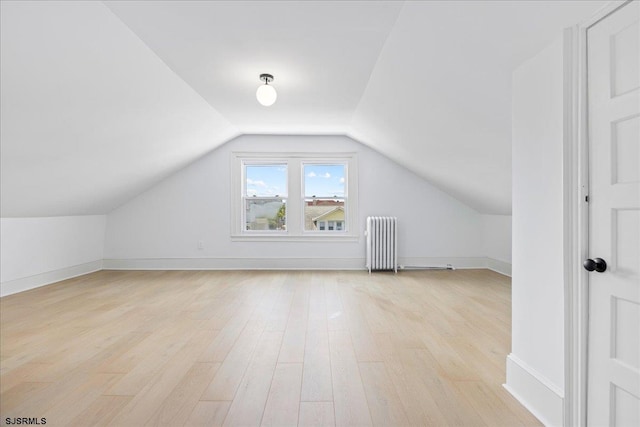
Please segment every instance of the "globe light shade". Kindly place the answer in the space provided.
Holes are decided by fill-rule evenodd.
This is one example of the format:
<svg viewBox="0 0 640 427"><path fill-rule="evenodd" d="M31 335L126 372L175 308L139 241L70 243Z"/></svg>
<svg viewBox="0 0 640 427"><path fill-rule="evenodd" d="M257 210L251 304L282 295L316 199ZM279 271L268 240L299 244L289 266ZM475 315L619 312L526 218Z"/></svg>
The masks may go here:
<svg viewBox="0 0 640 427"><path fill-rule="evenodd" d="M277 94L275 88L272 86L266 84L259 86L256 93L256 97L259 103L264 106L270 106L274 104L277 98Z"/></svg>

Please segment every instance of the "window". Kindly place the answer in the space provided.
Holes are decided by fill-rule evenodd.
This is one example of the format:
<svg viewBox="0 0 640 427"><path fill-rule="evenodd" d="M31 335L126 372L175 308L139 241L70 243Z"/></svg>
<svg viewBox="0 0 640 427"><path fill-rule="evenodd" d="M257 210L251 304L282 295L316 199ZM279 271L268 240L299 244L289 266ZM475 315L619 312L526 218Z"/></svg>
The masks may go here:
<svg viewBox="0 0 640 427"><path fill-rule="evenodd" d="M286 230L287 179L287 164L257 164L245 163L244 168L243 202L245 231L281 231Z"/></svg>
<svg viewBox="0 0 640 427"><path fill-rule="evenodd" d="M234 240L258 239L299 240L358 240L358 229L355 200L357 188L356 184L357 172L355 154L349 153L332 155L309 153L292 154L262 153L233 153L232 181L231 234Z"/></svg>
<svg viewBox="0 0 640 427"><path fill-rule="evenodd" d="M346 184L346 163L323 164L313 163L303 163L304 189L304 231L337 231L344 232L346 194L345 190Z"/></svg>

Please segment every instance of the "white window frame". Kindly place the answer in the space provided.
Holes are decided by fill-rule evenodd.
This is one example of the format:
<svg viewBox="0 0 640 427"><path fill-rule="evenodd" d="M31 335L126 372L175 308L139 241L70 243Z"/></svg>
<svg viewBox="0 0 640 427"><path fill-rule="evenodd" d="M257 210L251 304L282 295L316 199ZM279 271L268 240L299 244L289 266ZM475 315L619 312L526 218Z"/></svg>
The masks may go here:
<svg viewBox="0 0 640 427"><path fill-rule="evenodd" d="M302 184L301 193L301 214L304 219L304 210L307 197L306 196L304 166L307 165L343 165L345 172L345 191L344 195L340 197L336 196L335 199L344 199L344 205L345 219L343 222L343 230L335 230L336 224L334 224L334 230L329 230L329 221L324 220L327 229L323 230L318 229L316 230L304 230L304 223L302 232L306 235L313 235L320 234L324 235L339 234L349 235L349 228L350 230L348 212L350 208L349 203L349 184L351 180L349 173L349 162L344 160L339 160L335 159L331 160L326 160L311 159L309 160L301 160L301 180ZM327 200L334 199L333 197L318 197L317 200Z"/></svg>
<svg viewBox="0 0 640 427"><path fill-rule="evenodd" d="M292 153L258 152L231 152L230 205L230 233L232 241L304 241L309 242L332 241L359 241L359 228L357 211L358 199L358 186L357 157L356 153L320 153L310 152ZM324 231L314 230L304 231L304 204L305 203L303 164L345 164L345 219L342 230ZM282 198L287 200L286 230L246 230L245 211L245 165L274 165L277 164L287 165L287 196Z"/></svg>
<svg viewBox="0 0 640 427"><path fill-rule="evenodd" d="M288 191L289 187L288 162L275 160L271 161L254 161L248 160L242 162L241 171L241 180L242 184L241 189L241 218L243 232L251 234L260 233L272 235L273 234L286 234L286 230L288 229L289 207L288 201L289 199ZM283 196L249 196L246 192L246 166L284 166L287 168L286 185L286 191L287 195ZM247 220L246 215L246 204L248 200L276 200L278 199L282 199L286 200L285 204L286 208L285 226L285 230L247 230L246 227Z"/></svg>

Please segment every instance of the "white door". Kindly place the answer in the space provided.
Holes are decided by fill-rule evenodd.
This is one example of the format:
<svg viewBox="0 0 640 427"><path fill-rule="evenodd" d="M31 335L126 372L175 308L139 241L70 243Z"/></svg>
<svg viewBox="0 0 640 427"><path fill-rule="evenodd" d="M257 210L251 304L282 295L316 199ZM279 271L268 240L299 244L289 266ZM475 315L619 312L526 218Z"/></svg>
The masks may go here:
<svg viewBox="0 0 640 427"><path fill-rule="evenodd" d="M640 65L640 8L637 0L623 6L587 30L588 62L589 184L589 259L601 258L607 263L606 272L589 272L589 331L587 411L587 421L590 426L640 426ZM599 262L587 262L585 267L602 269Z"/></svg>

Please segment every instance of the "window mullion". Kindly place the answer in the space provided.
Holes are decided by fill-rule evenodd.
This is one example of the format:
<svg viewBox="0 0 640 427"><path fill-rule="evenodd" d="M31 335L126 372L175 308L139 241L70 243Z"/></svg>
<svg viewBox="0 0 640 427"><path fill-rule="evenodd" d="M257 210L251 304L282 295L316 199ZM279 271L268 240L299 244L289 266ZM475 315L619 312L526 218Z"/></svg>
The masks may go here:
<svg viewBox="0 0 640 427"><path fill-rule="evenodd" d="M300 176L301 164L299 159L292 158L288 160L288 189L289 195L287 201L287 224L288 232L292 234L299 235L301 232L303 224L300 220L300 214L302 207L300 203L299 196L302 190Z"/></svg>

